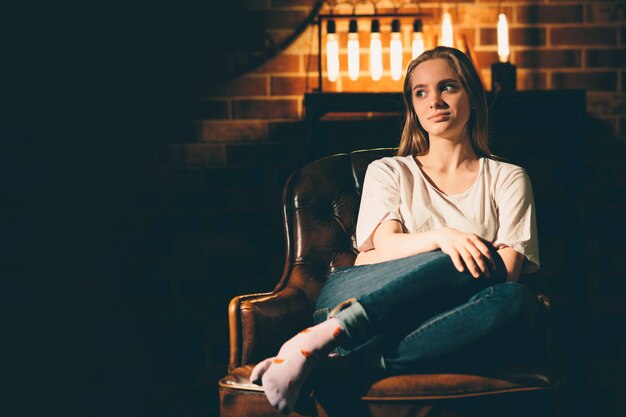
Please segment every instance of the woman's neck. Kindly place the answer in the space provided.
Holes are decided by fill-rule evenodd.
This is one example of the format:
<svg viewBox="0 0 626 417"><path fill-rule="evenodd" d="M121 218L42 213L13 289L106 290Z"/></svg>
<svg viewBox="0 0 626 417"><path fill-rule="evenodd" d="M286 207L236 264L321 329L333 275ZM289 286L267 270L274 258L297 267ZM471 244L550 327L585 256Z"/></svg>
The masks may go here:
<svg viewBox="0 0 626 417"><path fill-rule="evenodd" d="M418 159L421 164L443 172L452 172L462 167L472 163L479 159L472 147L468 138L464 140L457 141L453 141L446 139L431 137L428 153L418 156Z"/></svg>

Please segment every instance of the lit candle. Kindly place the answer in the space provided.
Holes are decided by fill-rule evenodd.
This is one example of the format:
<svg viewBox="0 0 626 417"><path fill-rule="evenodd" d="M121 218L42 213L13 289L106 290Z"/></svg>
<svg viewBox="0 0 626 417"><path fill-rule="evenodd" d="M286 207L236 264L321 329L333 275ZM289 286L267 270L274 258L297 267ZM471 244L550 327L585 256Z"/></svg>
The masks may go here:
<svg viewBox="0 0 626 417"><path fill-rule="evenodd" d="M329 81L333 82L337 81L339 73L339 52L337 36L336 32L336 28L334 20L329 20L327 24L326 45L327 68L328 76Z"/></svg>
<svg viewBox="0 0 626 417"><path fill-rule="evenodd" d="M499 13L497 28L498 44L498 53L500 62L508 62L510 52L509 49L509 41L508 26L506 17L503 13Z"/></svg>
<svg viewBox="0 0 626 417"><path fill-rule="evenodd" d="M441 31L441 40L440 45L451 47L455 46L454 45L453 36L453 30L450 13L446 12L443 15Z"/></svg>
<svg viewBox="0 0 626 417"><path fill-rule="evenodd" d="M509 50L508 27L506 16L501 12L498 17L497 29L498 41L498 53L500 62L496 62L491 65L492 75L492 91L501 92L511 92L516 90L516 67L509 62L510 51Z"/></svg>
<svg viewBox="0 0 626 417"><path fill-rule="evenodd" d="M412 51L412 58L415 59L424 52L424 42L422 30L422 22L420 19L416 19L413 24L413 28Z"/></svg>
<svg viewBox="0 0 626 417"><path fill-rule="evenodd" d="M349 26L348 41L348 75L351 80L357 80L359 75L360 65L359 52L359 48L358 29L356 20L350 20Z"/></svg>
<svg viewBox="0 0 626 417"><path fill-rule="evenodd" d="M380 25L378 20L372 20L371 28L370 43L370 69L372 80L377 81L381 79L382 75L383 68L382 59L382 46L380 30Z"/></svg>
<svg viewBox="0 0 626 417"><path fill-rule="evenodd" d="M390 45L390 54L391 74L391 78L396 81L401 79L403 70L402 65L402 44L400 30L400 21L395 18L392 22L392 29Z"/></svg>

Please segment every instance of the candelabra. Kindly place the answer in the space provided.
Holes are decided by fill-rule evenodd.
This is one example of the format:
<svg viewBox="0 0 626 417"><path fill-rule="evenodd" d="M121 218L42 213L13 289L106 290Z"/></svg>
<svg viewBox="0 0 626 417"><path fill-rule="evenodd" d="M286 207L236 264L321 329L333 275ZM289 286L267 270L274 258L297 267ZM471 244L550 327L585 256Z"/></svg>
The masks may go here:
<svg viewBox="0 0 626 417"><path fill-rule="evenodd" d="M322 92L323 80L323 45L325 45L326 69L327 78L331 82L336 82L339 78L341 69L340 67L339 52L342 47L339 43L338 26L336 21L349 20L347 36L348 78L353 81L357 80L361 76L360 65L360 49L358 20L371 20L371 26L369 48L369 70L372 81L379 81L383 76L386 67L390 76L394 80L400 80L404 71L403 60L404 45L402 41L401 28L404 24L413 28L411 50L413 59L424 50L424 37L422 31L423 26L422 19L431 15L421 12L418 7L412 12L404 11L400 12L396 6L393 12L378 13L376 2L371 2L373 6L373 13L357 13L356 6L359 2L351 2L352 13L335 13L334 7L330 7L330 13L321 13L316 18L318 38L318 90ZM390 27L389 35L390 39L389 44L383 46L381 30L381 21ZM387 66L383 62L383 51L385 47L389 52L389 60ZM404 6L416 6L410 2L404 2ZM323 36L323 29L327 30Z"/></svg>

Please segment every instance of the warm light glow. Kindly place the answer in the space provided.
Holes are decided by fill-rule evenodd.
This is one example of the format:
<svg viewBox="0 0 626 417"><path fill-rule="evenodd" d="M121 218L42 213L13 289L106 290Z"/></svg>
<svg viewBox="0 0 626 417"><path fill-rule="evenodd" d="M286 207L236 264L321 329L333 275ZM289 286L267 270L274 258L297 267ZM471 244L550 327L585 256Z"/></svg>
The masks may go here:
<svg viewBox="0 0 626 417"><path fill-rule="evenodd" d="M500 62L508 62L510 52L509 49L509 45L508 26L506 17L503 13L499 13L497 28L498 44L498 53Z"/></svg>
<svg viewBox="0 0 626 417"><path fill-rule="evenodd" d="M403 70L402 63L402 45L400 29L400 21L395 18L392 22L392 28L390 46L390 62L391 78L396 81L401 79Z"/></svg>
<svg viewBox="0 0 626 417"><path fill-rule="evenodd" d="M360 64L359 55L359 46L358 33L348 33L348 75L351 80L357 80L359 75Z"/></svg>
<svg viewBox="0 0 626 417"><path fill-rule="evenodd" d="M337 81L339 74L339 52L337 36L335 33L328 33L326 36L326 46L327 68L328 77L329 81L333 82Z"/></svg>
<svg viewBox="0 0 626 417"><path fill-rule="evenodd" d="M453 34L453 30L451 18L450 14L446 11L443 15L441 31L441 36L440 45L451 47L454 47Z"/></svg>
<svg viewBox="0 0 626 417"><path fill-rule="evenodd" d="M422 32L414 32L413 34L412 47L412 58L414 59L416 58L424 52L424 41Z"/></svg>
<svg viewBox="0 0 626 417"><path fill-rule="evenodd" d="M377 81L381 79L383 70L382 57L382 49L381 36L379 32L372 32L370 36L370 69L372 80Z"/></svg>

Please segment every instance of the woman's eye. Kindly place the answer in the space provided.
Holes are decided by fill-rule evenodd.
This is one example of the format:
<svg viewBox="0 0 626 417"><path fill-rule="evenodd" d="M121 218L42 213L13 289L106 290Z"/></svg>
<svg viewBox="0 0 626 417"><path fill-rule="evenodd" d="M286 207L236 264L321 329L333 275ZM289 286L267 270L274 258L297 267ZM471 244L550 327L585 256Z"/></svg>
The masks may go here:
<svg viewBox="0 0 626 417"><path fill-rule="evenodd" d="M441 89L443 91L454 91L456 89L454 85L448 84L444 84Z"/></svg>
<svg viewBox="0 0 626 417"><path fill-rule="evenodd" d="M417 98L421 98L425 96L425 91L421 90L420 90L416 92L416 96Z"/></svg>

